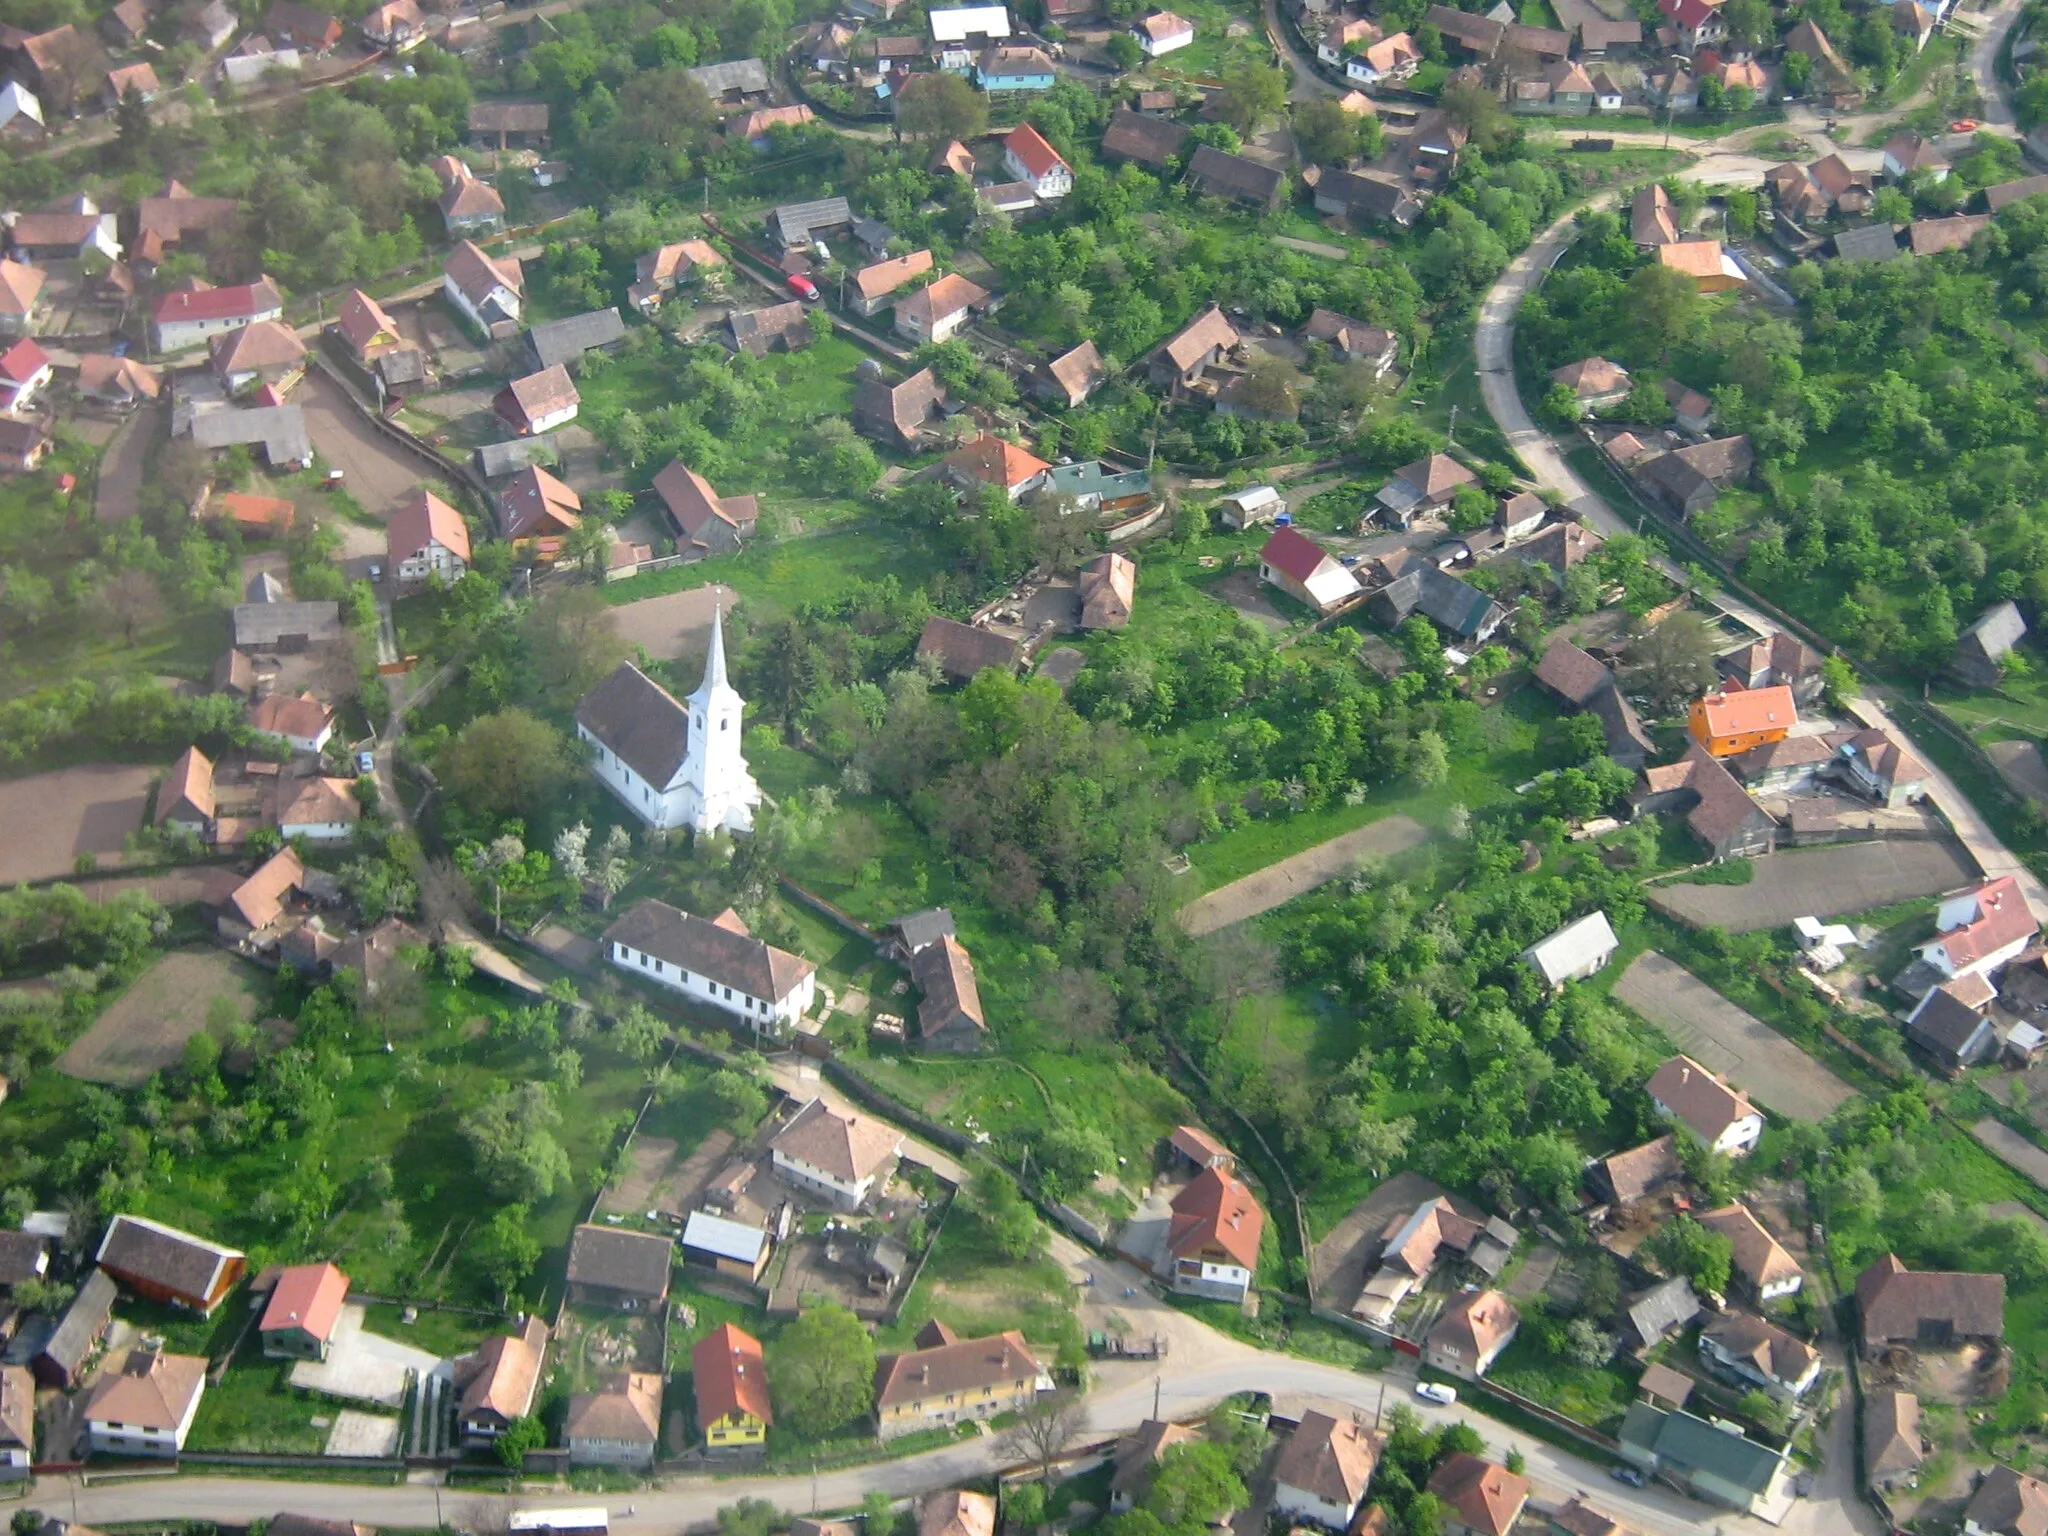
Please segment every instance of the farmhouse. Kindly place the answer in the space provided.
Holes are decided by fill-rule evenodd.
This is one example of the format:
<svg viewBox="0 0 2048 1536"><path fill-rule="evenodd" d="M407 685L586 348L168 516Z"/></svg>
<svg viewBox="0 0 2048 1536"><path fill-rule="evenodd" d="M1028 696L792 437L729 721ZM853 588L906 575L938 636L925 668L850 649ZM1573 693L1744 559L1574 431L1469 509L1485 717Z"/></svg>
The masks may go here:
<svg viewBox="0 0 2048 1536"><path fill-rule="evenodd" d="M945 479L962 490L973 491L984 485L1002 489L1013 504L1043 484L1051 465L1015 443L986 432L947 455L940 468Z"/></svg>
<svg viewBox="0 0 2048 1536"><path fill-rule="evenodd" d="M289 1266L277 1273L258 1328L264 1355L268 1357L325 1360L349 1289L349 1276L332 1263Z"/></svg>
<svg viewBox="0 0 2048 1536"><path fill-rule="evenodd" d="M2024 950L2040 930L2014 876L2003 876L1943 899L1936 915L1937 938L1919 947L1920 963L1941 979L1950 980L1969 975L1990 975Z"/></svg>
<svg viewBox="0 0 2048 1536"><path fill-rule="evenodd" d="M1190 158L1186 175L1187 184L1199 193L1238 203L1269 213L1276 211L1286 190L1286 172L1239 155L1230 154L1208 145L1200 145Z"/></svg>
<svg viewBox="0 0 2048 1536"><path fill-rule="evenodd" d="M1191 389L1200 382L1209 368L1221 362L1241 344L1240 335L1224 316L1220 307L1212 307L1154 351L1148 363L1148 373L1155 386L1168 389L1176 393Z"/></svg>
<svg viewBox="0 0 2048 1536"><path fill-rule="evenodd" d="M1535 679L1576 709L1592 713L1599 719L1608 744L1608 755L1624 767L1641 768L1653 751L1653 743L1634 708L1623 695L1614 672L1596 658L1561 636L1552 640L1534 672Z"/></svg>
<svg viewBox="0 0 2048 1536"><path fill-rule="evenodd" d="M1508 1536L1520 1518L1530 1495L1530 1485L1525 1478L1481 1457L1459 1451L1441 1464L1428 1480L1427 1491L1436 1495L1446 1506L1443 1527L1448 1536Z"/></svg>
<svg viewBox="0 0 2048 1536"><path fill-rule="evenodd" d="M758 502L752 495L721 498L703 477L675 459L656 476L652 486L677 534L681 552L700 556L737 551L758 526Z"/></svg>
<svg viewBox="0 0 2048 1536"><path fill-rule="evenodd" d="M1187 125L1164 118L1148 116L1119 106L1112 114L1101 143L1101 152L1105 159L1129 161L1145 165L1157 170L1165 168L1179 156L1191 133Z"/></svg>
<svg viewBox="0 0 2048 1536"><path fill-rule="evenodd" d="M1703 1226L1729 1239L1732 1245L1732 1272L1744 1291L1757 1305L1797 1293L1803 1282L1803 1272L1787 1250L1782 1247L1745 1204L1737 1203L1704 1213L1698 1219Z"/></svg>
<svg viewBox="0 0 2048 1536"><path fill-rule="evenodd" d="M1448 505L1460 488L1476 482L1477 477L1465 466L1446 454L1438 453L1400 468L1376 495L1376 500L1398 526L1405 528L1419 515Z"/></svg>
<svg viewBox="0 0 2048 1536"><path fill-rule="evenodd" d="M1392 369L1398 352L1399 338L1389 330L1360 321L1325 308L1315 308L1300 334L1305 341L1326 343L1347 360L1370 365L1374 379L1381 379Z"/></svg>
<svg viewBox="0 0 2048 1536"><path fill-rule="evenodd" d="M918 277L930 273L934 265L932 253L927 249L879 261L855 271L851 276L852 292L849 304L856 313L870 317L891 305L899 292Z"/></svg>
<svg viewBox="0 0 2048 1536"><path fill-rule="evenodd" d="M1368 1489L1383 1440L1355 1421L1313 1410L1305 1411L1274 1462L1272 1508L1276 1514L1332 1531L1349 1530Z"/></svg>
<svg viewBox="0 0 2048 1536"><path fill-rule="evenodd" d="M2009 599L1990 606L1964 631L1957 643L1955 669L1964 681L1976 687L1995 688L2003 678L2005 659L2027 632L2027 626L2016 605Z"/></svg>
<svg viewBox="0 0 2048 1536"><path fill-rule="evenodd" d="M471 103L468 111L467 126L472 142L483 148L502 150L518 147L536 147L545 143L548 135L550 113L547 103L499 101Z"/></svg>
<svg viewBox="0 0 2048 1536"><path fill-rule="evenodd" d="M1985 1472L1963 1513L1963 1536L2027 1536L2040 1529L2048 1515L2048 1484L2003 1465L1994 1465Z"/></svg>
<svg viewBox="0 0 2048 1536"><path fill-rule="evenodd" d="M526 340L528 353L537 368L544 369L573 362L590 352L613 350L626 338L625 326L617 307L607 307L529 327Z"/></svg>
<svg viewBox="0 0 2048 1536"><path fill-rule="evenodd" d="M30 1365L38 1384L68 1391L78 1385L84 1365L106 1333L119 1289L114 1280L96 1266L88 1275Z"/></svg>
<svg viewBox="0 0 2048 1536"><path fill-rule="evenodd" d="M879 1433L884 1440L922 1429L987 1418L1027 1406L1052 1383L1020 1334L1014 1331L977 1339L960 1340L941 1324L933 1323L919 1334L917 1349L883 1359L878 1366L875 1399Z"/></svg>
<svg viewBox="0 0 2048 1536"><path fill-rule="evenodd" d="M1519 1328L1519 1313L1498 1290L1465 1291L1456 1296L1426 1336L1424 1358L1430 1367L1467 1380L1480 1379L1512 1341Z"/></svg>
<svg viewBox="0 0 2048 1536"><path fill-rule="evenodd" d="M1259 578L1275 586L1325 616L1355 597L1361 590L1355 577L1338 560L1290 525L1277 528L1259 552Z"/></svg>
<svg viewBox="0 0 2048 1536"><path fill-rule="evenodd" d="M536 435L566 424L578 415L580 397L565 368L558 364L511 381L492 401L494 412L509 429L521 436Z"/></svg>
<svg viewBox="0 0 2048 1536"><path fill-rule="evenodd" d="M1895 1255L1889 1253L1858 1276L1855 1288L1863 1352L1872 1358L1893 1345L1919 1349L1952 1349L1973 1341L1999 1341L2004 1333L2005 1277L2001 1274L1909 1271Z"/></svg>
<svg viewBox="0 0 2048 1536"><path fill-rule="evenodd" d="M617 1310L657 1310L666 1298L675 1243L669 1238L601 1225L585 1223L573 1230L569 1253L567 1276L570 1300L579 1305L601 1306Z"/></svg>
<svg viewBox="0 0 2048 1536"><path fill-rule="evenodd" d="M95 1262L111 1277L137 1296L210 1315L247 1271L245 1254L145 1217L119 1213L112 1220L95 1255Z"/></svg>
<svg viewBox="0 0 2048 1536"><path fill-rule="evenodd" d="M987 1495L971 1491L948 1490L925 1497L918 1512L917 1536L995 1536L998 1513L996 1500Z"/></svg>
<svg viewBox="0 0 2048 1536"><path fill-rule="evenodd" d="M662 1400L662 1377L653 1372L617 1371L602 1378L596 1391L571 1396L563 1430L572 1465L626 1466L644 1469L652 1466L659 1438Z"/></svg>
<svg viewBox="0 0 2048 1536"><path fill-rule="evenodd" d="M1644 769L1642 786L1631 799L1637 815L1670 810L1683 812L1690 830L1705 844L1716 860L1767 852L1776 844L1779 827L1774 818L1753 800L1724 765L1695 740L1678 762Z"/></svg>
<svg viewBox="0 0 2048 1536"><path fill-rule="evenodd" d="M1111 1512L1126 1512L1148 1492L1165 1453L1176 1445L1194 1443L1199 1438L1193 1428L1147 1418L1134 1431L1119 1440L1112 1455L1113 1469L1109 1484Z"/></svg>
<svg viewBox="0 0 2048 1536"><path fill-rule="evenodd" d="M636 282L629 290L629 298L636 308L648 313L658 307L662 297L683 282L714 272L726 264L722 255L703 240L689 240L660 247L639 257L636 263Z"/></svg>
<svg viewBox="0 0 2048 1536"><path fill-rule="evenodd" d="M970 682L983 669L994 666L1013 671L1021 657L1018 641L991 631L940 616L933 616L921 633L916 652L919 657L933 656L948 680L959 683Z"/></svg>
<svg viewBox="0 0 2048 1536"><path fill-rule="evenodd" d="M515 472L498 495L498 511L505 538L516 546L527 540L545 541L558 539L580 524L581 499L575 491L539 464L529 464Z"/></svg>
<svg viewBox="0 0 2048 1536"><path fill-rule="evenodd" d="M609 962L736 1017L760 1034L781 1035L803 1018L815 998L816 968L809 961L753 937L736 913L729 910L710 921L649 897L636 904L604 931L603 942Z"/></svg>
<svg viewBox="0 0 2048 1536"><path fill-rule="evenodd" d="M938 343L950 339L966 322L973 309L986 305L991 296L989 292L957 274L947 274L895 304L893 326L898 333L918 343Z"/></svg>
<svg viewBox="0 0 2048 1536"><path fill-rule="evenodd" d="M1664 1062L1644 1086L1658 1114L1683 1124L1713 1150L1732 1157L1745 1155L1754 1148L1763 1128L1763 1116L1753 1108L1746 1094L1729 1086L1726 1081L1687 1056L1679 1055Z"/></svg>
<svg viewBox="0 0 2048 1536"><path fill-rule="evenodd" d="M761 1343L729 1322L718 1326L692 1346L691 1363L698 1424L708 1450L762 1445L773 1417Z"/></svg>
<svg viewBox="0 0 2048 1536"><path fill-rule="evenodd" d="M922 444L946 400L946 390L931 367L924 368L898 384L890 385L878 367L862 370L855 392L854 418L857 428L865 435L905 451L916 451Z"/></svg>
<svg viewBox="0 0 2048 1536"><path fill-rule="evenodd" d="M1619 1433L1621 1456L1635 1466L1665 1478L1697 1498L1749 1513L1763 1513L1789 1499L1788 1485L1792 1473L1789 1445L1768 1446L1682 1409L1665 1409L1640 1399L1628 1409Z"/></svg>
<svg viewBox="0 0 2048 1536"><path fill-rule="evenodd" d="M178 289L159 297L152 312L154 343L159 352L175 352L207 342L210 338L260 321L278 321L283 315L283 297L272 280L265 276L252 283L220 288L206 287Z"/></svg>
<svg viewBox="0 0 2048 1536"><path fill-rule="evenodd" d="M912 980L922 994L918 1012L918 1039L926 1049L972 1052L986 1047L988 1034L971 957L950 933L937 942L916 951L909 960Z"/></svg>
<svg viewBox="0 0 2048 1536"><path fill-rule="evenodd" d="M274 693L253 704L249 716L251 728L257 731L282 737L295 752L320 753L332 737L336 716L335 709L307 692L296 696Z"/></svg>
<svg viewBox="0 0 2048 1536"><path fill-rule="evenodd" d="M882 1172L901 1151L902 1135L887 1123L857 1114L839 1114L818 1097L802 1105L770 1142L771 1162L778 1176L846 1211L859 1209L876 1187Z"/></svg>
<svg viewBox="0 0 2048 1536"><path fill-rule="evenodd" d="M1910 1392L1892 1389L1865 1393L1863 1420L1863 1462L1866 1480L1877 1489L1888 1491L1902 1485L1910 1486L1928 1450L1920 1429L1920 1406L1918 1397ZM2048 1490L2043 1490L2042 1504L2048 1507ZM1990 1483L1988 1477L1979 1492Z"/></svg>
<svg viewBox="0 0 2048 1536"><path fill-rule="evenodd" d="M1265 1216L1249 1189L1234 1173L1210 1166L1184 1187L1171 1203L1171 1214L1162 1273L1178 1294L1241 1302L1254 1280Z"/></svg>
<svg viewBox="0 0 2048 1536"><path fill-rule="evenodd" d="M496 1335L483 1341L477 1350L454 1361L453 1382L459 1392L457 1420L463 1444L470 1447L486 1447L494 1443L515 1421L531 1413L542 1373L551 1331L538 1316L528 1317L517 1335Z"/></svg>
<svg viewBox="0 0 2048 1536"><path fill-rule="evenodd" d="M1668 1134L1637 1147L1613 1154L1591 1165L1594 1185L1618 1206L1627 1206L1659 1194L1683 1181L1684 1171L1672 1136Z"/></svg>
<svg viewBox="0 0 2048 1536"><path fill-rule="evenodd" d="M1073 188L1073 170L1036 128L1026 122L1003 137L1005 167L1014 179L1029 183L1035 196L1043 200L1053 200L1067 195Z"/></svg>
<svg viewBox="0 0 2048 1536"><path fill-rule="evenodd" d="M103 1372L83 1409L89 1447L96 1454L133 1457L174 1458L182 1450L204 1392L207 1361L204 1357L168 1353L155 1345L133 1348L118 1371Z"/></svg>
<svg viewBox="0 0 2048 1536"><path fill-rule="evenodd" d="M490 258L474 243L465 239L457 244L444 261L443 293L452 305L485 335L508 334L521 318L523 302L523 278L519 261L514 257Z"/></svg>
<svg viewBox="0 0 2048 1536"><path fill-rule="evenodd" d="M1595 911L1566 925L1524 951L1521 958L1554 990L1569 982L1586 979L1602 969L1618 948L1618 941L1603 911Z"/></svg>
<svg viewBox="0 0 2048 1536"><path fill-rule="evenodd" d="M1122 628L1129 620L1133 610L1136 573L1136 565L1124 555L1108 551L1090 561L1080 572L1078 590L1082 602L1081 627L1085 630Z"/></svg>
<svg viewBox="0 0 2048 1536"><path fill-rule="evenodd" d="M1699 1342L1700 1358L1734 1376L1748 1386L1757 1387L1784 1401L1795 1400L1811 1388L1820 1375L1821 1357L1815 1347L1754 1315L1732 1310L1721 1313L1702 1329Z"/></svg>

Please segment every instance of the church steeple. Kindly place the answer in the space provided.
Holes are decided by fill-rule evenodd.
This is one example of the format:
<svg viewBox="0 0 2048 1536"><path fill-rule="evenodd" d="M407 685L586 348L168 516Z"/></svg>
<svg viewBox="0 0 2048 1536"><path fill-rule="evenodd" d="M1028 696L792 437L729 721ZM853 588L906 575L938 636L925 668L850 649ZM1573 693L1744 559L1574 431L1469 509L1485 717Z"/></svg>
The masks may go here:
<svg viewBox="0 0 2048 1536"><path fill-rule="evenodd" d="M714 611L714 619L704 675L699 687L691 697L693 702L710 700L717 691L729 689L722 629L722 603Z"/></svg>
<svg viewBox="0 0 2048 1536"><path fill-rule="evenodd" d="M699 686L688 698L689 731L683 772L696 801L689 820L700 830L751 831L753 810L762 796L745 763L741 742L745 702L728 681L721 606L715 609L704 674Z"/></svg>

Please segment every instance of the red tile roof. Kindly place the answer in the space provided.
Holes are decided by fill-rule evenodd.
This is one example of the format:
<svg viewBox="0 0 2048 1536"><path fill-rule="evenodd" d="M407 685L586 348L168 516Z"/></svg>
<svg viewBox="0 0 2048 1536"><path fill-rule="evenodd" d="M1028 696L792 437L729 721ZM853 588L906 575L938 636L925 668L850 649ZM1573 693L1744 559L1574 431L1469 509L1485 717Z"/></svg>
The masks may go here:
<svg viewBox="0 0 2048 1536"><path fill-rule="evenodd" d="M51 366L51 359L35 340L25 337L0 356L0 380L18 386L25 385L44 369Z"/></svg>
<svg viewBox="0 0 2048 1536"><path fill-rule="evenodd" d="M1006 148L1033 179L1042 177L1055 168L1067 164L1064 160L1035 127L1026 122L1005 136L1003 141Z"/></svg>
<svg viewBox="0 0 2048 1536"><path fill-rule="evenodd" d="M259 1331L268 1332L297 1328L324 1342L330 1337L347 1296L349 1277L331 1262L287 1267L280 1274L260 1322Z"/></svg>
<svg viewBox="0 0 2048 1536"><path fill-rule="evenodd" d="M466 524L457 511L432 493L421 489L394 511L387 526L389 558L394 562L410 558L434 541L467 563L470 556L470 540Z"/></svg>
<svg viewBox="0 0 2048 1536"><path fill-rule="evenodd" d="M1265 1216L1247 1186L1235 1177L1212 1166L1197 1176L1173 1201L1168 1247L1176 1257L1192 1255L1210 1248L1219 1248L1245 1270L1256 1270Z"/></svg>
<svg viewBox="0 0 2048 1536"><path fill-rule="evenodd" d="M1966 966L2037 931L2039 926L2018 887L2015 877L2007 876L1987 882L1971 893L1976 898L1976 917L1940 935L1937 941L1956 967Z"/></svg>
<svg viewBox="0 0 2048 1536"><path fill-rule="evenodd" d="M273 281L264 276L253 283L220 288L179 291L166 294L158 300L152 315L158 324L247 317L282 308L282 298Z"/></svg>
<svg viewBox="0 0 2048 1536"><path fill-rule="evenodd" d="M1321 547L1291 526L1276 529L1260 551L1261 562L1298 581L1306 582L1329 557Z"/></svg>
<svg viewBox="0 0 2048 1536"><path fill-rule="evenodd" d="M691 1350L692 1373L700 1428L737 1413L743 1413L771 1426L773 1422L762 1344L729 1322L721 1325L698 1341Z"/></svg>

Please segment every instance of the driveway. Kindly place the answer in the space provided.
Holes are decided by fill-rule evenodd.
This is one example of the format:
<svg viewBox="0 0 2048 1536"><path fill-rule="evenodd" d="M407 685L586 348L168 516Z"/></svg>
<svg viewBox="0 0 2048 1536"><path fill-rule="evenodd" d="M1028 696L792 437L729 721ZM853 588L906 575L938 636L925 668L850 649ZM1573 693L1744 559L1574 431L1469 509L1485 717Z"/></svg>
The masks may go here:
<svg viewBox="0 0 2048 1536"><path fill-rule="evenodd" d="M116 523L133 517L140 512L139 498L149 452L162 424L161 408L153 402L142 405L118 427L103 457L97 482L95 510L99 522Z"/></svg>
<svg viewBox="0 0 2048 1536"><path fill-rule="evenodd" d="M1613 994L1663 1030L1678 1048L1745 1091L1754 1101L1781 1116L1818 1122L1854 1095L1854 1090L1792 1043L1668 958L1652 951L1640 954L1616 984Z"/></svg>
<svg viewBox="0 0 2048 1536"><path fill-rule="evenodd" d="M1973 1136L1996 1156L2043 1188L2048 1190L2048 1153L1999 1121L1986 1117L1971 1127Z"/></svg>
<svg viewBox="0 0 2048 1536"><path fill-rule="evenodd" d="M403 1405L409 1372L424 1378L438 1371L446 1375L449 1367L440 1357L366 1330L364 1306L349 1303L342 1308L326 1361L303 1361L293 1366L289 1380L294 1387L336 1397L374 1403L395 1409Z"/></svg>
<svg viewBox="0 0 2048 1536"><path fill-rule="evenodd" d="M1180 909L1178 919L1187 932L1198 938L1271 910L1323 884L1349 874L1363 860L1382 860L1417 846L1428 836L1427 829L1406 815L1393 815L1346 833L1208 892Z"/></svg>
<svg viewBox="0 0 2048 1536"><path fill-rule="evenodd" d="M1742 886L1674 883L1644 888L1652 905L1695 926L1714 925L1735 933L1787 926L1800 915L1827 919L1945 892L1973 882L1977 873L1958 843L1899 839L1783 851L1754 861L1752 881Z"/></svg>

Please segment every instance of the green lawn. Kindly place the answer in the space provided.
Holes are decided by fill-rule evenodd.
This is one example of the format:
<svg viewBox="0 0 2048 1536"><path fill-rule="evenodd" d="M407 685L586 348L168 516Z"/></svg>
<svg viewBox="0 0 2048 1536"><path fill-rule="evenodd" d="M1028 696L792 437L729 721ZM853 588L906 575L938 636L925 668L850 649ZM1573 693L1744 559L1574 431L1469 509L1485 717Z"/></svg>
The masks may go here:
<svg viewBox="0 0 2048 1536"><path fill-rule="evenodd" d="M265 1359L253 1332L220 1381L207 1387L187 1441L191 1450L279 1454L318 1454L324 1447L335 1415L346 1405L335 1399L293 1388L287 1383L293 1362ZM234 1311L240 1298L232 1298L224 1310Z"/></svg>
<svg viewBox="0 0 2048 1536"><path fill-rule="evenodd" d="M900 532L872 523L776 542L762 542L740 552L608 584L603 593L613 605L723 581L757 604L755 622L765 623L793 612L852 578L874 581L894 574L908 587L923 586L940 567L932 552L910 545Z"/></svg>

